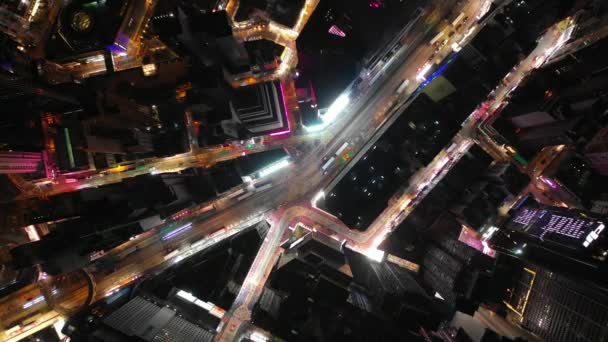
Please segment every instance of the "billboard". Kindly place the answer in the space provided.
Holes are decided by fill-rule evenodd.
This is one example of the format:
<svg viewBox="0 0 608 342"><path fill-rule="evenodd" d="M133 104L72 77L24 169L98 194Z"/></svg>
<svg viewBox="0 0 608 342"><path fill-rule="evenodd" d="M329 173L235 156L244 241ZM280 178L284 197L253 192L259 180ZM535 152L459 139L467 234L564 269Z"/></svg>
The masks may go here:
<svg viewBox="0 0 608 342"><path fill-rule="evenodd" d="M577 249L590 247L596 240L600 238L605 227L604 223L581 212L561 210L557 208L534 208L524 207L519 210L511 219L507 227L513 230L524 232L537 238L543 241L548 241L569 247Z"/></svg>
<svg viewBox="0 0 608 342"><path fill-rule="evenodd" d="M484 254L494 258L496 257L496 251L489 246L486 240L476 231L462 224L462 228L458 240L463 243L475 249Z"/></svg>

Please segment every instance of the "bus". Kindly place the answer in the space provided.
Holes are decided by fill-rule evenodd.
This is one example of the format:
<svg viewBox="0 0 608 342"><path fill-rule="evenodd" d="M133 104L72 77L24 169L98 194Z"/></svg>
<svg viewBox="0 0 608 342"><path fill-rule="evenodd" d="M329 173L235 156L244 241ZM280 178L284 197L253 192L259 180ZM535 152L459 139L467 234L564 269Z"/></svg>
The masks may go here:
<svg viewBox="0 0 608 342"><path fill-rule="evenodd" d="M245 192L245 190L244 189L240 189L226 196L227 199L230 199L235 197Z"/></svg>
<svg viewBox="0 0 608 342"><path fill-rule="evenodd" d="M433 45L439 41L444 35L444 31L442 31L438 33L430 42L431 45Z"/></svg>
<svg viewBox="0 0 608 342"><path fill-rule="evenodd" d="M180 251L178 250L174 250L164 256L164 259L165 261L170 259L178 255Z"/></svg>
<svg viewBox="0 0 608 342"><path fill-rule="evenodd" d="M335 156L338 156L344 152L344 150L348 147L349 143L347 142L346 142L335 152Z"/></svg>
<svg viewBox="0 0 608 342"><path fill-rule="evenodd" d="M456 19L452 22L452 26L456 26L465 18L465 14L461 12Z"/></svg>
<svg viewBox="0 0 608 342"><path fill-rule="evenodd" d="M333 157L331 158L323 165L321 169L325 172L331 165L334 162L335 158L336 157Z"/></svg>
<svg viewBox="0 0 608 342"><path fill-rule="evenodd" d="M251 192L248 192L244 194L238 197L237 196L237 201L240 201L249 197L253 195L255 193Z"/></svg>
<svg viewBox="0 0 608 342"><path fill-rule="evenodd" d="M257 185L255 188L255 192L260 192L268 189L272 187L272 183L269 183L262 185L258 187Z"/></svg>

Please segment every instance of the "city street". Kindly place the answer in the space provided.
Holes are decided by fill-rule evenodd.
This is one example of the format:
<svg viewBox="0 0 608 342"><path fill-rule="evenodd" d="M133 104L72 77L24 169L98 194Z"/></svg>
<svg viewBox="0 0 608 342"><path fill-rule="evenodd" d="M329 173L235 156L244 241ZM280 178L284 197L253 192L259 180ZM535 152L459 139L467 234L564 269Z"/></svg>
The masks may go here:
<svg viewBox="0 0 608 342"><path fill-rule="evenodd" d="M433 70L435 62L449 56L454 45L462 46L478 32L477 21L488 8L488 2L471 0L454 7L455 1L436 1L400 40L401 44L380 68L372 67L366 81L350 87L344 95L349 99L324 132L327 143L321 144L298 160L260 180L271 183L273 187L258 191L249 184L243 184L215 200L181 212L180 216L140 235L109 252L83 271L32 284L0 300L0 325L5 330L0 337L15 340L31 334L37 324L13 328L27 318L38 317L39 321L55 312L65 315L72 313L80 307L97 301L148 274L156 274L191 254L192 249L209 240L227 237L265 218L271 218L271 227L265 238L231 309L224 317L217 341L231 341L244 332L239 326L251 318L251 312L281 252L279 245L284 239L291 221L309 210L301 205L303 200L310 200L338 179L356 162L356 157L341 167L335 162L322 171L327 162L345 142L360 156L410 103L419 92L419 86ZM531 55L524 59L465 121L462 129L447 147L439 153L431 163L417 174L415 180L393 205L387 208L366 231L358 232L336 223L327 228L337 239L345 240L348 247L377 260L383 257L377 247L449 171L475 142L477 129L481 123L492 123L510 94L532 70L542 65L545 59L565 42L564 32L573 22L568 19L566 23L557 24L546 32ZM231 158L248 151L236 146L226 156L224 149L205 151L204 157L194 153L164 159L135 170L125 166L126 172L166 172ZM446 29L455 32L438 45L428 43ZM468 18L465 24L454 27L449 23L461 13ZM107 181L101 180L83 183L79 186L99 186ZM122 177L119 170L99 177ZM274 147L259 146L260 150L283 146L278 141ZM304 136L292 139L309 139Z"/></svg>

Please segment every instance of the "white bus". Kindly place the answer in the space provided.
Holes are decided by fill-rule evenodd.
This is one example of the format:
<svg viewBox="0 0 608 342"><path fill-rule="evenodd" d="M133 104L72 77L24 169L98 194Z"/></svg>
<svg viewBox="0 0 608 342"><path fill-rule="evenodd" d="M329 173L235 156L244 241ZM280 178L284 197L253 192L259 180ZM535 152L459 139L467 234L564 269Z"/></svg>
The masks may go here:
<svg viewBox="0 0 608 342"><path fill-rule="evenodd" d="M263 191L272 187L272 183L267 183L269 184L265 184L261 186L255 188L255 192L259 192Z"/></svg>
<svg viewBox="0 0 608 342"><path fill-rule="evenodd" d="M346 142L336 151L335 156L338 156L348 147L349 143L347 142Z"/></svg>
<svg viewBox="0 0 608 342"><path fill-rule="evenodd" d="M321 169L323 170L321 171L326 171L331 165L334 162L335 158L336 157L333 157L331 158L323 165Z"/></svg>
<svg viewBox="0 0 608 342"><path fill-rule="evenodd" d="M452 26L456 26L462 21L465 16L465 14L461 12L457 18L452 22Z"/></svg>

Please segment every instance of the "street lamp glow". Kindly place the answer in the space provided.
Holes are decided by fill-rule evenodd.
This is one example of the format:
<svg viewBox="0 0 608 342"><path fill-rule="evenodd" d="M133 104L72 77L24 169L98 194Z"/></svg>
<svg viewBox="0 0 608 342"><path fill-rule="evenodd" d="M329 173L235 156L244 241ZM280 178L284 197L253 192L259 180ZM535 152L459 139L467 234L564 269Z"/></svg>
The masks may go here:
<svg viewBox="0 0 608 342"><path fill-rule="evenodd" d="M346 107L350 103L350 99L348 94L342 94L332 103L325 114L320 117L324 123L330 123L334 121L337 117Z"/></svg>
<svg viewBox="0 0 608 342"><path fill-rule="evenodd" d="M27 309L35 305L44 301L45 300L44 296L39 296L27 302L23 305L23 309Z"/></svg>
<svg viewBox="0 0 608 342"><path fill-rule="evenodd" d="M177 294L177 295L185 300L190 302L194 302L197 298L193 295L191 293L181 290L179 290Z"/></svg>
<svg viewBox="0 0 608 342"><path fill-rule="evenodd" d="M376 262L382 262L383 258L384 260L385 252L376 248L374 248L372 249L367 251L365 254L368 258Z"/></svg>
<svg viewBox="0 0 608 342"><path fill-rule="evenodd" d="M258 174L259 177L262 178L275 172L283 168L287 167L290 163L289 159L286 158L274 163L267 167L259 171Z"/></svg>
<svg viewBox="0 0 608 342"><path fill-rule="evenodd" d="M268 337L261 333L257 331L255 331L250 335L250 339L255 342L266 342L268 341Z"/></svg>
<svg viewBox="0 0 608 342"><path fill-rule="evenodd" d="M308 126L302 125L304 129L307 133L312 133L319 132L323 130L327 127L327 124L323 123L322 123L311 126Z"/></svg>
<svg viewBox="0 0 608 342"><path fill-rule="evenodd" d="M317 208L317 203L320 199L325 197L325 195L324 191L319 191L313 198L311 201L311 205L313 208Z"/></svg>

